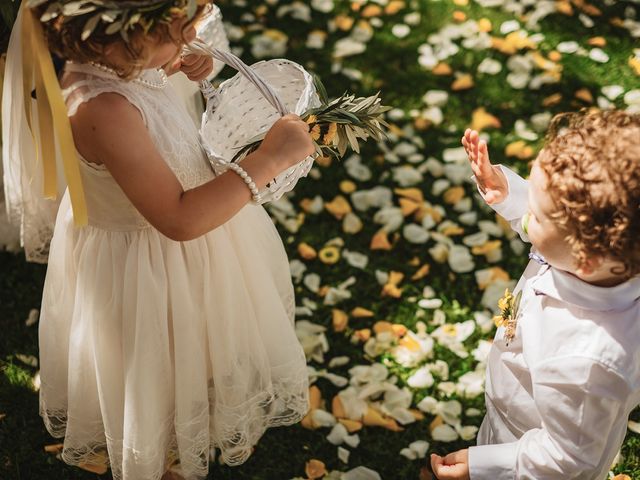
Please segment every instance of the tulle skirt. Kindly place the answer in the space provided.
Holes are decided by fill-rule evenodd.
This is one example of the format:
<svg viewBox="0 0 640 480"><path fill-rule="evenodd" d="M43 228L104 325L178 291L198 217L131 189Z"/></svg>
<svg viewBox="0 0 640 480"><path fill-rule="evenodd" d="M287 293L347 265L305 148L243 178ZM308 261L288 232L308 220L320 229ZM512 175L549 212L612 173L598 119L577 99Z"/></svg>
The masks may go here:
<svg viewBox="0 0 640 480"><path fill-rule="evenodd" d="M64 437L63 459L70 464L98 464L108 460L115 480L158 480L170 465L177 461L185 479L206 477L211 449L219 447L223 460L232 466L244 462L267 427L297 423L308 410L306 361L293 329L294 299L287 258L279 235L263 208L249 205L224 225L195 240L180 243L168 239L152 227L122 233L91 227L75 228L66 198L60 209L51 248L41 310L40 331L41 378L40 409L48 430L54 437Z"/></svg>

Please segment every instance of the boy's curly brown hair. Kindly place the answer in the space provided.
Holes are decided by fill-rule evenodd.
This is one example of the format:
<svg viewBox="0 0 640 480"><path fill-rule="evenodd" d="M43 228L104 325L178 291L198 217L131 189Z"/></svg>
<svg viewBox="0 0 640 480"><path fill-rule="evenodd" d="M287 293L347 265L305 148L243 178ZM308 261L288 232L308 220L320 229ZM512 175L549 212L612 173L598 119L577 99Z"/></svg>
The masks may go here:
<svg viewBox="0 0 640 480"><path fill-rule="evenodd" d="M640 116L621 111L584 110L580 112L557 115L552 121L543 150L538 158L539 164L548 177L548 191L558 209L553 215L568 232L567 239L571 245L574 257L580 266L591 258L608 258L624 266L619 270L614 268L613 273L631 277L640 274Z"/></svg>

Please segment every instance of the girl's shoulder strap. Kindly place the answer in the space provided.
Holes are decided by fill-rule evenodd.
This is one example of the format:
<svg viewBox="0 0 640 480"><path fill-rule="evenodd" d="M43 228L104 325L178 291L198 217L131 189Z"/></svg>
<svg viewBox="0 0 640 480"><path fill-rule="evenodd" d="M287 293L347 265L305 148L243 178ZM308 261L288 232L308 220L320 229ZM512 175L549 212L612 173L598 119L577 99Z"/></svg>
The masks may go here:
<svg viewBox="0 0 640 480"><path fill-rule="evenodd" d="M68 113L70 117L76 114L81 105L102 94L109 93L116 93L127 99L132 105L138 109L146 125L147 121L144 106L145 102L143 92L131 81L125 81L119 78L113 73L104 71L101 67L87 64L79 64L68 62L65 67L65 80L62 92L67 108Z"/></svg>

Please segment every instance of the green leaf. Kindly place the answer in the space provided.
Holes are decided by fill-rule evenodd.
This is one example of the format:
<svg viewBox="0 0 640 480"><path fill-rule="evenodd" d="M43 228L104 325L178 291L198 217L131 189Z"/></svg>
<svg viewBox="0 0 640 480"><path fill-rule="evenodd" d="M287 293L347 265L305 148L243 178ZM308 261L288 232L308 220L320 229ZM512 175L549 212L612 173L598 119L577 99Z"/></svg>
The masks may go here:
<svg viewBox="0 0 640 480"><path fill-rule="evenodd" d="M327 94L326 89L319 76L314 73L312 73L312 77L314 82L314 85L321 101L324 105L329 103L329 99Z"/></svg>
<svg viewBox="0 0 640 480"><path fill-rule="evenodd" d="M187 12L187 19L191 19L195 16L197 9L197 1L195 0L188 0L188 4L186 14Z"/></svg>
<svg viewBox="0 0 640 480"><path fill-rule="evenodd" d="M111 35L116 33L121 30L124 22L124 19L119 19L119 20L112 23L104 30L107 35Z"/></svg>
<svg viewBox="0 0 640 480"><path fill-rule="evenodd" d="M42 15L40 18L41 22L45 23L59 16L61 6L59 2L55 2L50 4L46 11Z"/></svg>
<svg viewBox="0 0 640 480"><path fill-rule="evenodd" d="M81 40L84 41L88 39L91 35L95 29L102 15L103 14L99 13L92 16L85 24L83 28L83 31L81 35Z"/></svg>
<svg viewBox="0 0 640 480"><path fill-rule="evenodd" d="M101 19L106 23L112 23L118 18L119 12L116 10L107 10L107 11L101 13Z"/></svg>

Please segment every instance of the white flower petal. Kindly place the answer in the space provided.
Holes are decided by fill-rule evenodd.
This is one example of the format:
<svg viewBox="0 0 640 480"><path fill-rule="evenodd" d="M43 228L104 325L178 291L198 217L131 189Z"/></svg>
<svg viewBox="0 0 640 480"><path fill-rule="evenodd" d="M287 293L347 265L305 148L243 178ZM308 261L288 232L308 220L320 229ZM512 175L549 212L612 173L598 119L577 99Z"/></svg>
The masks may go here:
<svg viewBox="0 0 640 480"><path fill-rule="evenodd" d="M314 409L311 413L312 418L314 423L322 427L331 427L335 425L337 421L335 417L330 413L324 410L320 409Z"/></svg>
<svg viewBox="0 0 640 480"><path fill-rule="evenodd" d="M418 458L425 458L426 454L429 449L430 444L426 441L422 440L412 442L409 446L409 448L416 453Z"/></svg>
<svg viewBox="0 0 640 480"><path fill-rule="evenodd" d="M426 388L431 387L434 383L434 379L431 373L428 368L422 367L415 372L407 379L407 383L410 387L415 388Z"/></svg>
<svg viewBox="0 0 640 480"><path fill-rule="evenodd" d="M348 432L346 428L343 424L338 422L333 427L331 431L327 437L326 437L329 442L337 446L342 444L347 436L348 436Z"/></svg>
<svg viewBox="0 0 640 480"><path fill-rule="evenodd" d="M454 428L447 424L443 424L434 428L431 434L433 440L443 442L453 442L459 438L458 434Z"/></svg>
<svg viewBox="0 0 640 480"><path fill-rule="evenodd" d="M382 480L380 475L375 471L364 466L360 466L345 473L341 476L341 480Z"/></svg>
<svg viewBox="0 0 640 480"><path fill-rule="evenodd" d="M349 461L350 451L342 447L338 447L337 451L337 455L341 462L348 464Z"/></svg>
<svg viewBox="0 0 640 480"><path fill-rule="evenodd" d="M410 460L415 460L419 457L418 456L416 452L409 448L403 448L400 452L400 454Z"/></svg>

